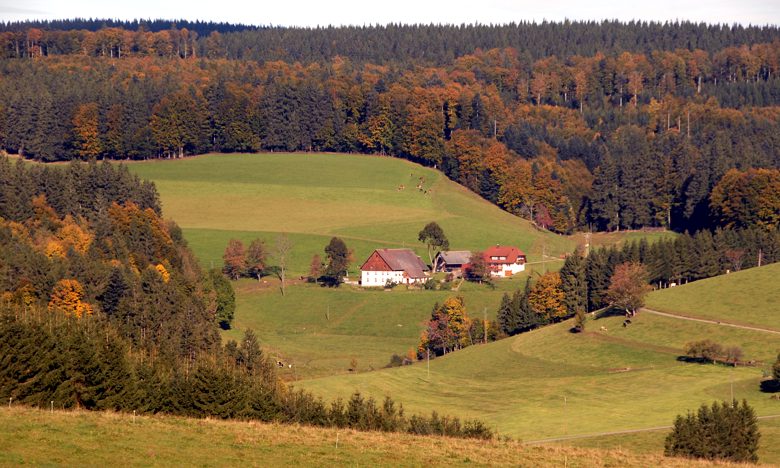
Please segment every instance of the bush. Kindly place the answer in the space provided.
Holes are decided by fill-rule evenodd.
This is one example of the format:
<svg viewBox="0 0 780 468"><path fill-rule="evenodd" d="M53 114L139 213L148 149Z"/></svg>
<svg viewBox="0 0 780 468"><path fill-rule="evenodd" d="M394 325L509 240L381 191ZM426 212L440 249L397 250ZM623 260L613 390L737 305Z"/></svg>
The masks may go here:
<svg viewBox="0 0 780 468"><path fill-rule="evenodd" d="M698 359L709 362L714 362L723 355L723 347L719 344L708 339L687 343L685 346L685 352L687 356L696 359Z"/></svg>
<svg viewBox="0 0 780 468"><path fill-rule="evenodd" d="M749 462L756 463L758 459L757 452L760 435L758 429L756 415L744 399L741 406L735 400L730 404L724 402L720 404L716 402L710 407L703 405L696 414L688 413L686 417L678 416L675 421L673 429L665 441L665 455L716 460L726 460L736 462Z"/></svg>

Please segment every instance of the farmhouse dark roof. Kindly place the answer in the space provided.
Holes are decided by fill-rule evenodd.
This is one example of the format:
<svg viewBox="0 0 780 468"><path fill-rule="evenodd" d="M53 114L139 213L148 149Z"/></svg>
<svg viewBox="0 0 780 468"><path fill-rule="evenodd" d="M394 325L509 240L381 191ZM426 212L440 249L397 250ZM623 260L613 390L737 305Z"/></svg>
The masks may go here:
<svg viewBox="0 0 780 468"><path fill-rule="evenodd" d="M496 245L485 250L483 254L485 261L489 264L507 264L516 263L519 257L525 260L525 253L516 247ZM494 260L490 257L505 257L505 260Z"/></svg>
<svg viewBox="0 0 780 468"><path fill-rule="evenodd" d="M464 265L469 263L472 255L472 251L443 251L438 253L445 263L449 265Z"/></svg>
<svg viewBox="0 0 780 468"><path fill-rule="evenodd" d="M411 278L421 278L426 276L424 272L429 270L428 266L410 249L377 249L376 251L393 271L403 271Z"/></svg>

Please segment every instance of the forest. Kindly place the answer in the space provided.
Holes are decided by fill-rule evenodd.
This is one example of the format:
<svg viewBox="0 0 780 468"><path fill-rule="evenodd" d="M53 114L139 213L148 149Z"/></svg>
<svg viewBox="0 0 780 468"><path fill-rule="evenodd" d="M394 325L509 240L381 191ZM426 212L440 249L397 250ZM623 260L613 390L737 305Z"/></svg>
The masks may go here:
<svg viewBox="0 0 780 468"><path fill-rule="evenodd" d="M555 232L568 233L578 229L609 230L663 227L683 232L720 227L776 226L780 199L761 187L777 187L780 164L780 32L777 27L751 27L677 23L524 23L499 26L389 26L322 28L247 28L210 24L124 23L73 20L68 22L4 24L0 35L0 148L38 161L169 158L208 152L301 151L356 152L401 157L441 169L447 176L507 210ZM734 216L726 197L712 198L714 192L747 199L746 205L764 207L763 215Z"/></svg>

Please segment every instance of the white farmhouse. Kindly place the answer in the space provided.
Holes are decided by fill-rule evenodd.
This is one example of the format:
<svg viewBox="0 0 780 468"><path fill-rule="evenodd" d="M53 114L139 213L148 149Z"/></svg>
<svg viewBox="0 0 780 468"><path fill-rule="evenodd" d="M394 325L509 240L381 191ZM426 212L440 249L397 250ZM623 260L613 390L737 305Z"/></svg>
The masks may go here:
<svg viewBox="0 0 780 468"><path fill-rule="evenodd" d="M526 256L518 247L496 245L487 249L483 252L483 256L492 276L503 277L508 277L525 270Z"/></svg>
<svg viewBox="0 0 780 468"><path fill-rule="evenodd" d="M361 267L361 286L370 287L385 286L389 281L400 284L424 283L428 278L429 267L410 249L376 249L369 257Z"/></svg>

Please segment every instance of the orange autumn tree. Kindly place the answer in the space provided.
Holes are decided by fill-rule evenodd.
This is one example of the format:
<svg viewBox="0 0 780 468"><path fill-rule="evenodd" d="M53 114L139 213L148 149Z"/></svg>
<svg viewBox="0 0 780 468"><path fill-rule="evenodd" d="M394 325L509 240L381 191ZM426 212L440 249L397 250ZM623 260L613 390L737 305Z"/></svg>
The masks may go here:
<svg viewBox="0 0 780 468"><path fill-rule="evenodd" d="M80 157L84 159L89 159L96 158L102 153L102 146L100 136L98 119L99 115L97 103L91 102L78 106L75 112L72 123L77 146L77 152Z"/></svg>
<svg viewBox="0 0 780 468"><path fill-rule="evenodd" d="M62 279L54 286L48 306L50 311L63 314L68 317L82 318L84 315L88 316L93 314L93 310L91 305L83 301L84 297L84 291L82 285L75 279Z"/></svg>

